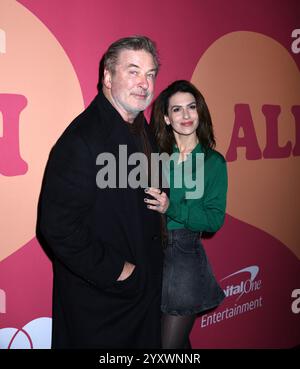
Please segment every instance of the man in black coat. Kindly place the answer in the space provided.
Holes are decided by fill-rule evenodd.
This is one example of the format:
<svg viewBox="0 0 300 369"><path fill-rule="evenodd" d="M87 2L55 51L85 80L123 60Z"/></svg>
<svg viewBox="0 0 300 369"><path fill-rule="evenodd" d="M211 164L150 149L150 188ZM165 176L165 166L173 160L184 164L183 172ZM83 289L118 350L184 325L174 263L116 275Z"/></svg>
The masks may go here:
<svg viewBox="0 0 300 369"><path fill-rule="evenodd" d="M53 321L52 348L160 348L160 307L162 260L160 214L148 209L144 201L145 195L143 188L134 188L124 184L124 178L120 181L120 169L124 170L123 164L132 153L142 152L148 155L156 148L142 112L151 102L158 68L157 52L152 41L146 37L129 37L117 41L110 46L103 59L102 87L91 105L70 124L52 149L46 169L40 197L37 228L38 238L53 260L54 281L53 286ZM107 170L101 157L103 153L112 154L116 164L110 166L106 176L100 171ZM116 172L116 178L106 178ZM124 149L120 158L120 146ZM128 165L128 173L134 167ZM110 186L105 187L106 179Z"/></svg>

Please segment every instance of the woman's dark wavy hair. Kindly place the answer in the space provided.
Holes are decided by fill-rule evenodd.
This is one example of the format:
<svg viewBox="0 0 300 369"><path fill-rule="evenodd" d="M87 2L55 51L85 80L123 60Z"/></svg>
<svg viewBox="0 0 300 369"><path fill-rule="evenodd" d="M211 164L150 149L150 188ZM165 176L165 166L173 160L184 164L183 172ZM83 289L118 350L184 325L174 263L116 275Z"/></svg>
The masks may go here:
<svg viewBox="0 0 300 369"><path fill-rule="evenodd" d="M160 152L165 152L171 155L173 151L173 147L176 142L171 125L167 125L165 122L164 116L168 116L169 101L172 96L178 92L191 93L194 97L196 101L196 106L199 118L199 124L196 131L197 136L203 148L204 152L214 148L216 144L213 129L211 117L208 107L203 96L197 88L193 84L186 80L177 80L171 84L165 89L162 91L155 101L153 105L151 117L151 123L150 125L154 132Z"/></svg>

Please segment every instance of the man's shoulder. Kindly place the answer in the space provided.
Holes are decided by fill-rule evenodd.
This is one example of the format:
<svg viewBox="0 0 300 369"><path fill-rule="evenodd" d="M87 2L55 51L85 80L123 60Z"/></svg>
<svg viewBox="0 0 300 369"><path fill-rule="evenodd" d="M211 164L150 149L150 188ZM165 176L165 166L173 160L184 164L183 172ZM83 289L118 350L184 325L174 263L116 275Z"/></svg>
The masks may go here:
<svg viewBox="0 0 300 369"><path fill-rule="evenodd" d="M94 101L92 101L92 103L82 112L76 117L74 119L66 128L62 136L65 135L79 134L81 133L88 132L92 130L96 129L96 126L101 124L101 120L99 119L100 117L98 113L97 107Z"/></svg>
<svg viewBox="0 0 300 369"><path fill-rule="evenodd" d="M153 130L153 128L147 121L145 117L144 120L144 125L146 133L148 137L150 143L154 152L158 152L158 149L157 144Z"/></svg>
<svg viewBox="0 0 300 369"><path fill-rule="evenodd" d="M84 141L88 144L93 143L95 139L95 136L100 135L102 122L100 113L94 100L92 103L70 123L59 138L56 143L56 145L59 145L67 143L77 143L79 139L80 141ZM96 138L99 140L99 137Z"/></svg>

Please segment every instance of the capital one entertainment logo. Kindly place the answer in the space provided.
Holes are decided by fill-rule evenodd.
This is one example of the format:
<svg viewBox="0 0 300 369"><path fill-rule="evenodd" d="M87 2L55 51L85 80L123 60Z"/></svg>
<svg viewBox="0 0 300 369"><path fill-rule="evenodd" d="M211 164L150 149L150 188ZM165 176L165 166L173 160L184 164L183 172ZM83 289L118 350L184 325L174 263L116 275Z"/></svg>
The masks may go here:
<svg viewBox="0 0 300 369"><path fill-rule="evenodd" d="M245 294L252 292L257 291L261 288L262 282L261 280L255 280L259 272L259 267L255 265L241 269L221 279L221 282L229 279L234 276L245 273L249 275L249 278L243 280L238 284L228 284L224 289L225 297L236 296L236 302Z"/></svg>
<svg viewBox="0 0 300 369"><path fill-rule="evenodd" d="M202 315L201 320L201 327L204 328L221 322L225 320L231 319L239 315L247 313L262 307L262 296L257 296L260 292L262 285L262 280L257 278L259 274L259 267L256 265L252 265L241 269L221 279L221 282L233 280L234 282L226 284L223 290L226 296L226 300L233 298L233 302L229 301L226 307L221 306L219 310L211 313ZM247 295L251 296L247 299L243 299L243 301L239 301L242 297ZM251 295L255 293L255 297Z"/></svg>

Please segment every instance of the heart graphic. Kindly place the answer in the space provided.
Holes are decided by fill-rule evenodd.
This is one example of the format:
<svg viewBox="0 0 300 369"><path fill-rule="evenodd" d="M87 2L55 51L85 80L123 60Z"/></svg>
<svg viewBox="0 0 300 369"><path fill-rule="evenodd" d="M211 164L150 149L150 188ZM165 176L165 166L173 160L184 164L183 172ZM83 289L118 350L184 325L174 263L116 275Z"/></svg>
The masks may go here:
<svg viewBox="0 0 300 369"><path fill-rule="evenodd" d="M201 57L192 76L192 81L203 93L210 108L215 129L218 150L222 152L228 162L228 174L229 180L227 213L240 220L263 230L279 240L300 259L300 234L298 230L298 220L300 216L300 198L298 194L300 183L300 76L297 66L289 52L275 40L259 33L242 31L230 33L216 40Z"/></svg>
<svg viewBox="0 0 300 369"><path fill-rule="evenodd" d="M7 0L1 0L0 4L1 44L0 51L0 124L2 136L0 140L0 202L1 206L0 215L0 261L13 253L33 238L35 234L37 204L45 165L51 148L66 126L83 108L83 100L80 85L72 65L65 52L59 43L43 23L22 5L15 1Z"/></svg>

